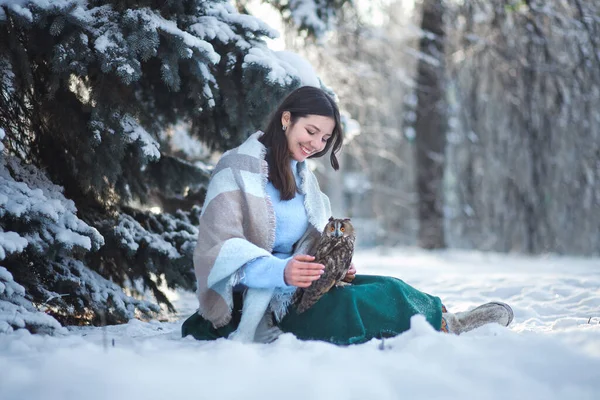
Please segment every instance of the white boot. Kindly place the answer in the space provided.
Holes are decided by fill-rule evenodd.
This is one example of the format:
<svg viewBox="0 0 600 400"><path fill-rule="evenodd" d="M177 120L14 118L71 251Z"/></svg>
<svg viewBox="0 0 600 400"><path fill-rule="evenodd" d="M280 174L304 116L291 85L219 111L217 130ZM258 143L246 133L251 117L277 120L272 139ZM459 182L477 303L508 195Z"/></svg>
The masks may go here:
<svg viewBox="0 0 600 400"><path fill-rule="evenodd" d="M442 316L446 322L448 331L459 335L462 333L472 330L489 323L497 323L503 326L507 326L512 322L514 315L511 307L504 303L498 302L491 302L482 305L470 311L455 313L443 313Z"/></svg>

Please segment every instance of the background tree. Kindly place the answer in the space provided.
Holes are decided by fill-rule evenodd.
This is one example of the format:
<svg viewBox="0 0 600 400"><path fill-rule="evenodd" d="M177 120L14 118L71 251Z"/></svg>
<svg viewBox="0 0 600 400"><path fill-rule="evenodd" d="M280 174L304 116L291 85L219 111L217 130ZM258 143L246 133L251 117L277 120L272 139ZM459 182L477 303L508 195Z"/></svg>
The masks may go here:
<svg viewBox="0 0 600 400"><path fill-rule="evenodd" d="M422 9L420 52L417 75L417 97L415 131L415 139L419 226L418 240L421 247L429 249L446 247L444 232L444 215L443 182L445 161L447 116L445 96L446 90L444 44L445 46L444 5L442 0L423 0L421 5Z"/></svg>
<svg viewBox="0 0 600 400"><path fill-rule="evenodd" d="M453 120L447 154L447 205L450 212L447 223L449 245L487 250L534 253L553 252L567 254L600 255L600 163L600 112L597 106L600 100L600 5L593 0L545 1L483 1L473 0L449 8L449 20L455 22L449 36L448 63L451 79L448 97L451 101Z"/></svg>

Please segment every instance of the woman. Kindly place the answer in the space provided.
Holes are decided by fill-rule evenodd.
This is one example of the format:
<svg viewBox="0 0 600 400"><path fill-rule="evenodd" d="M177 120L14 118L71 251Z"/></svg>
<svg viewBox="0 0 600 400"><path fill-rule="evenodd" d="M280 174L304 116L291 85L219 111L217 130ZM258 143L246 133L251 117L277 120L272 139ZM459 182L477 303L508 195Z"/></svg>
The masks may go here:
<svg viewBox="0 0 600 400"><path fill-rule="evenodd" d="M273 115L264 133L256 132L240 146L225 153L216 166L209 185L199 225L199 239L194 254L194 264L198 285L199 311L186 320L181 328L183 336L191 335L198 339L230 338L245 341L272 341L282 332L291 332L301 339L322 340L337 344L361 343L374 338L394 336L410 328L411 315L422 314L435 329L453 332L458 334L490 322L497 322L506 326L512 321L512 309L503 303L489 303L467 313L457 314L446 313L439 298L421 292L396 278L377 276L354 276L356 271L353 265L348 274L355 278L350 286L330 289L312 308L301 314L296 314L290 302L296 288L306 288L323 273L323 266L313 262L314 247L331 214L329 200L320 190L316 178L304 163L307 158L323 156L330 151L330 163L335 170L339 169L336 153L340 150L343 139L338 108L334 101L319 88L301 87L287 96Z"/></svg>

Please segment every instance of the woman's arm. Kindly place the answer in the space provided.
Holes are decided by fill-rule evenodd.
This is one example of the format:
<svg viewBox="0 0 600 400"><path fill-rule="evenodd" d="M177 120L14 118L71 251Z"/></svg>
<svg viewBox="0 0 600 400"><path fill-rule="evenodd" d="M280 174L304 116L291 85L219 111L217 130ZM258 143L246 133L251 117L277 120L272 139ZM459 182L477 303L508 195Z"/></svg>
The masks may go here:
<svg viewBox="0 0 600 400"><path fill-rule="evenodd" d="M243 266L240 273L241 277L240 282L246 286L256 288L288 287L284 278L284 271L288 261L292 258L281 258L271 255L272 256L261 257L251 261Z"/></svg>
<svg viewBox="0 0 600 400"><path fill-rule="evenodd" d="M270 256L258 258L246 264L242 270L240 283L249 287L258 288L287 287L295 286L304 288L309 286L313 281L318 279L322 275L324 268L323 264L313 263L314 257L307 255L298 255L282 259L274 256Z"/></svg>

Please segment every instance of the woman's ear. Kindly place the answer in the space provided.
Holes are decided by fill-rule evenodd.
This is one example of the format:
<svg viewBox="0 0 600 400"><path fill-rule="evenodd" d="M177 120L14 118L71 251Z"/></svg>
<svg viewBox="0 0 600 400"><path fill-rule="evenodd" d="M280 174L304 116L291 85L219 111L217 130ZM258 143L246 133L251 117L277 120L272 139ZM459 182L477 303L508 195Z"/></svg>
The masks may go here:
<svg viewBox="0 0 600 400"><path fill-rule="evenodd" d="M285 111L282 113L281 122L283 127L287 127L290 123L291 119L291 114L289 111Z"/></svg>

